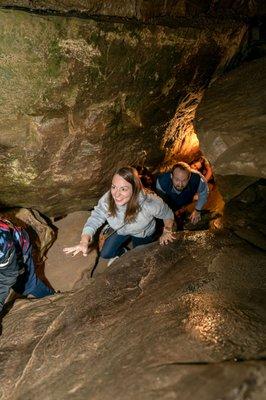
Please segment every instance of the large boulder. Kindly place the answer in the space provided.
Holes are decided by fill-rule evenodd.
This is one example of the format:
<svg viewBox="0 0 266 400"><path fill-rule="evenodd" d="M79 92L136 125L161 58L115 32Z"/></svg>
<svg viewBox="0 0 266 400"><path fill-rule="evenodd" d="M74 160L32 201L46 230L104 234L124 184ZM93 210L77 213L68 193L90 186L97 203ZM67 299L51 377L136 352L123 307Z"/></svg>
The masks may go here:
<svg viewBox="0 0 266 400"><path fill-rule="evenodd" d="M242 238L251 243L255 246L264 250L266 250L266 217L265 213L266 203L266 190L265 181L259 179L259 181L251 185L238 195L227 203L224 214L223 224L229 228Z"/></svg>
<svg viewBox="0 0 266 400"><path fill-rule="evenodd" d="M93 399L97 400L170 399L195 399L195 392L200 399L207 400L222 398L239 400L246 398L262 400L265 393L265 363L262 359L265 342L265 254L226 231L222 232L198 232L181 234L178 240L169 246L161 246L157 243L130 251L113 264L107 272L84 283L83 288L68 294L52 296L46 299L29 301L20 300L3 320L0 356L0 384L2 400Z"/></svg>
<svg viewBox="0 0 266 400"><path fill-rule="evenodd" d="M146 162L151 165L157 165L164 157L164 153L172 144L164 138L166 127L175 113L178 103L187 93L196 92L207 84L216 71L222 71L235 55L245 38L247 28L244 23L224 20L218 25L210 19L208 24L183 24L171 28L163 25L142 24L130 21L80 19L54 15L48 16L11 10L0 10L0 84L1 90L0 113L0 161L2 181L0 201L3 205L33 207L50 216L62 215L72 211L89 209L106 189L113 169L121 164L133 164Z"/></svg>
<svg viewBox="0 0 266 400"><path fill-rule="evenodd" d="M265 110L266 98L266 78L265 74L266 64L266 58L264 57L242 65L214 82L206 92L196 112L195 124L201 147L211 162L221 190L227 200L234 197L256 180L266 177L265 149L266 145L266 114Z"/></svg>
<svg viewBox="0 0 266 400"><path fill-rule="evenodd" d="M47 218L44 218L37 210L31 209L15 208L0 212L0 217L1 217L10 221L16 226L20 227L26 230L30 238L31 243L33 248L33 257L39 274L42 275L47 252L52 245L56 239L57 234L56 229Z"/></svg>

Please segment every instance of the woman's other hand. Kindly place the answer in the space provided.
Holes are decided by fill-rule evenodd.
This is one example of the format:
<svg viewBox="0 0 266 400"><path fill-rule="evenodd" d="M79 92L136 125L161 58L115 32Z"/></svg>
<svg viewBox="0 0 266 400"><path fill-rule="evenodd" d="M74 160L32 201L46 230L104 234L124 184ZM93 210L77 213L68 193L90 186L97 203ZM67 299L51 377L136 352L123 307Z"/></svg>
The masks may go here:
<svg viewBox="0 0 266 400"><path fill-rule="evenodd" d="M164 229L163 234L160 236L159 241L160 245L167 245L169 243L174 241L175 239L175 233L170 230L168 230Z"/></svg>

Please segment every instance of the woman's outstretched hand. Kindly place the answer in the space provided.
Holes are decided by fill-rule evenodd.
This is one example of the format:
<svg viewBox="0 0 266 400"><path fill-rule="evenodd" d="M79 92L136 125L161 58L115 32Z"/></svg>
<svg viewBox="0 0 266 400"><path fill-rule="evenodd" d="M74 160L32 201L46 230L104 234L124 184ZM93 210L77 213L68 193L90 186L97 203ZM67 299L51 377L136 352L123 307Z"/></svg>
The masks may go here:
<svg viewBox="0 0 266 400"><path fill-rule="evenodd" d="M82 253L84 257L88 255L88 247L92 239L91 237L87 235L86 240L81 240L81 241L78 245L71 247L67 247L63 249L64 253L69 254L73 253L72 254L72 256L74 256L81 252Z"/></svg>

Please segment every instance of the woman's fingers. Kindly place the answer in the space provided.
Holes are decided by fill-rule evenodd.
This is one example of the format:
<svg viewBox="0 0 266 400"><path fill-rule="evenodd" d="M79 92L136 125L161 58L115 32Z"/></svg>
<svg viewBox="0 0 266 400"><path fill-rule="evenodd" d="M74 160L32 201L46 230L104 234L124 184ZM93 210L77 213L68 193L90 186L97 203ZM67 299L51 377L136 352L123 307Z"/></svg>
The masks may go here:
<svg viewBox="0 0 266 400"><path fill-rule="evenodd" d="M68 254L73 253L72 255L73 257L79 253L81 252L85 258L88 254L88 246L86 245L80 245L80 244L75 246L66 248L63 249L64 253Z"/></svg>
<svg viewBox="0 0 266 400"><path fill-rule="evenodd" d="M65 248L63 249L64 253L68 254L73 253L72 256L74 256L78 254L78 253L82 251L82 250L79 245L77 246L76 246Z"/></svg>
<svg viewBox="0 0 266 400"><path fill-rule="evenodd" d="M67 254L68 254L76 250L76 246L72 247L68 247L63 249L63 251Z"/></svg>
<svg viewBox="0 0 266 400"><path fill-rule="evenodd" d="M159 242L162 245L166 245L170 242L173 242L175 239L175 234L172 232L164 232L162 236L160 237Z"/></svg>

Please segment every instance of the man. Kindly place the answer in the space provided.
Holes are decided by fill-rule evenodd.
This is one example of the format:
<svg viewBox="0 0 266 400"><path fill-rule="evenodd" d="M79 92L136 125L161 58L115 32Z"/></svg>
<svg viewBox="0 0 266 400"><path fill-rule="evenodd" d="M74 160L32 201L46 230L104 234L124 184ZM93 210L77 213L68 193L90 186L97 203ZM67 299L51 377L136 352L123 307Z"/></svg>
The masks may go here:
<svg viewBox="0 0 266 400"><path fill-rule="evenodd" d="M13 226L9 221L0 218L0 314L11 288L18 294L31 298L39 298L54 294L54 290L48 287L36 276L34 264L32 256L32 247L29 241L29 237L26 231L21 228Z"/></svg>
<svg viewBox="0 0 266 400"><path fill-rule="evenodd" d="M164 173L158 176L156 183L156 189L158 193L166 202L170 206L177 216L182 212L184 212L184 207L192 203L194 196L197 195L197 199L194 210L191 214L189 218L192 223L195 224L201 220L201 212L207 201L208 195L208 186L204 177L198 172L191 169L187 163L183 162L178 162L173 168L171 172Z"/></svg>

